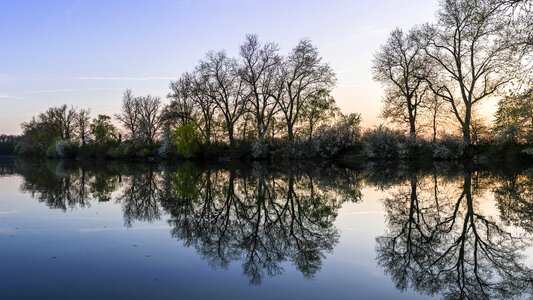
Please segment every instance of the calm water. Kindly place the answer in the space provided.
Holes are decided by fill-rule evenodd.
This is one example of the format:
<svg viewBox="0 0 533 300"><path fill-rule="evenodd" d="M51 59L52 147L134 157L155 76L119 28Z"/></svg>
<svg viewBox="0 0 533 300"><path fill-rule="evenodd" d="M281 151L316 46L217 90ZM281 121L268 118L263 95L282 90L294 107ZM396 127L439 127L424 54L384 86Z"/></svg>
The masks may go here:
<svg viewBox="0 0 533 300"><path fill-rule="evenodd" d="M363 170L352 170L338 167L296 166L275 168L259 164L239 167L182 165L168 166L155 164L75 162L40 162L0 159L0 299L193 299L211 298L234 299L380 299L475 298L529 298L533 279L533 171L468 171L452 166L439 166L429 170L413 172L403 167L374 166Z"/></svg>

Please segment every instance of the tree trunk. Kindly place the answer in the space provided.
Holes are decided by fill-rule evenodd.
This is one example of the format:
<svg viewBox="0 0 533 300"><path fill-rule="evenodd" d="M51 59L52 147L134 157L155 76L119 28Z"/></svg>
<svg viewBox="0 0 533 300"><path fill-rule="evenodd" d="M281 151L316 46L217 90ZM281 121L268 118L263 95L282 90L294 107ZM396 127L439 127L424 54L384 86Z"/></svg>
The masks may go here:
<svg viewBox="0 0 533 300"><path fill-rule="evenodd" d="M288 139L290 143L291 141L291 144L294 140L293 125L289 123L287 126L288 134Z"/></svg>
<svg viewBox="0 0 533 300"><path fill-rule="evenodd" d="M471 121L471 105L466 105L465 118L462 128L463 132L463 138L466 145L469 146L471 145L471 127L470 129Z"/></svg>

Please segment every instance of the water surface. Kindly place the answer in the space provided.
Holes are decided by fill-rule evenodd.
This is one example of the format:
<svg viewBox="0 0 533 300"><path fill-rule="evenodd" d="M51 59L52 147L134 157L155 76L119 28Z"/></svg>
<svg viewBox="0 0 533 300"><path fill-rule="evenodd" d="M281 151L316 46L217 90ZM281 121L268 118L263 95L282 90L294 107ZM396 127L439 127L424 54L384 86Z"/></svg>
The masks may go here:
<svg viewBox="0 0 533 300"><path fill-rule="evenodd" d="M221 165L201 166L187 163L174 165L108 162L35 161L0 159L0 299L184 299L188 298L257 299L340 299L529 298L532 283L533 191L533 172L526 170L497 171L469 170L459 166L437 166L422 170L410 170L403 166L371 166L364 169L351 169L329 165L325 167L293 164L290 168L259 164L235 166Z"/></svg>

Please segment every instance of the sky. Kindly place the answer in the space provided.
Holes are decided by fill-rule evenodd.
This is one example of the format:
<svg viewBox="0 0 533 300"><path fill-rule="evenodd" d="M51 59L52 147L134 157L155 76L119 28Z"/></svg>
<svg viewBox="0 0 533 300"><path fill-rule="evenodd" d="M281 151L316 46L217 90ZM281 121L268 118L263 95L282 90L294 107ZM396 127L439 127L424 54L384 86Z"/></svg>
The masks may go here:
<svg viewBox="0 0 533 300"><path fill-rule="evenodd" d="M129 88L137 95L152 94L166 100L170 80L177 79L183 72L192 70L208 50L224 50L235 57L247 33L258 34L262 41L272 41L279 44L282 54L288 53L301 38L310 38L325 61L330 63L337 75L337 85L333 92L339 106L344 113L361 112L365 126L378 125L382 93L380 85L372 80L371 63L373 55L396 26L407 30L414 25L433 21L438 4L438 0L375 0L371 1L345 0L271 0L267 1L255 0L112 0L30 1L0 0L0 133L21 134L20 124L50 107L65 104L81 108L90 108L93 116L100 114L112 115L120 110L122 92Z"/></svg>

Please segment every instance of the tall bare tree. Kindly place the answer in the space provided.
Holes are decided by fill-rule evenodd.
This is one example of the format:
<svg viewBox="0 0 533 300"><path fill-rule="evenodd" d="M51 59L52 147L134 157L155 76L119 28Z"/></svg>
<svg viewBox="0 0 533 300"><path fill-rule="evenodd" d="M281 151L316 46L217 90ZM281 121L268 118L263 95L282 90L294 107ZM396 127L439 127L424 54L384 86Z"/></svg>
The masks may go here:
<svg viewBox="0 0 533 300"><path fill-rule="evenodd" d="M271 125L272 119L278 109L278 103L273 96L280 92L275 83L275 77L280 66L281 58L279 54L279 47L274 43L268 43L262 44L257 35L247 35L245 43L240 48L241 64L240 71L241 79L245 82L246 92L248 95L249 107L254 117L256 125L257 137L259 141L264 142L266 133Z"/></svg>
<svg viewBox="0 0 533 300"><path fill-rule="evenodd" d="M80 139L81 145L85 145L90 131L90 109L80 109L80 110L77 114L75 121L78 135L79 139Z"/></svg>
<svg viewBox="0 0 533 300"><path fill-rule="evenodd" d="M139 99L135 97L130 89L128 89L123 93L122 105L122 109L121 113L115 115L115 117L123 126L127 131L131 139L134 140L137 138L138 133L140 124L139 125L141 111L140 110L140 104Z"/></svg>
<svg viewBox="0 0 533 300"><path fill-rule="evenodd" d="M207 84L208 88L207 92L213 103L216 106L223 117L228 139L231 146L235 146L235 137L234 139L235 126L245 111L246 98L244 92L244 86L238 71L238 65L236 60L227 56L223 50L219 52L209 52L204 60L200 64L198 70L202 76L208 78Z"/></svg>
<svg viewBox="0 0 533 300"><path fill-rule="evenodd" d="M462 129L464 141L467 145L471 144L471 126L473 106L478 103L494 95L513 79L517 78L520 65L520 54L515 50L516 42L512 36L501 34L505 28L501 18L505 17L504 13L505 7L500 1L486 0L442 0L437 15L438 19L436 25L425 25L422 31L425 43L425 51L439 71L440 76L429 81L429 86L434 93L449 103L452 111Z"/></svg>
<svg viewBox="0 0 533 300"><path fill-rule="evenodd" d="M414 29L405 34L401 29L397 28L391 32L387 41L374 56L372 68L374 79L382 84L386 87L386 95L383 101L384 105L382 115L384 117L398 123L407 123L409 126L409 132L411 139L415 139L417 135L417 116L426 91L424 83L428 73L428 65L426 61L423 46L419 41Z"/></svg>
<svg viewBox="0 0 533 300"><path fill-rule="evenodd" d="M184 73L177 81L170 83L171 92L169 96L172 100L171 105L181 112L182 121L187 123L194 122L207 144L211 143L213 135L214 120L216 108L208 94L208 77L202 75L197 71Z"/></svg>
<svg viewBox="0 0 533 300"><path fill-rule="evenodd" d="M297 45L283 63L283 68L279 76L279 81L282 85L283 89L283 93L276 95L278 102L286 124L288 138L291 143L294 139L294 127L300 119L303 108L310 99L320 91L332 89L336 81L335 74L329 64L323 62L316 47L312 45L311 41L307 39L303 39Z"/></svg>
<svg viewBox="0 0 533 300"><path fill-rule="evenodd" d="M139 107L139 133L143 140L145 140L150 145L154 145L162 125L162 107L160 98L149 95L145 96L139 97L137 99Z"/></svg>

